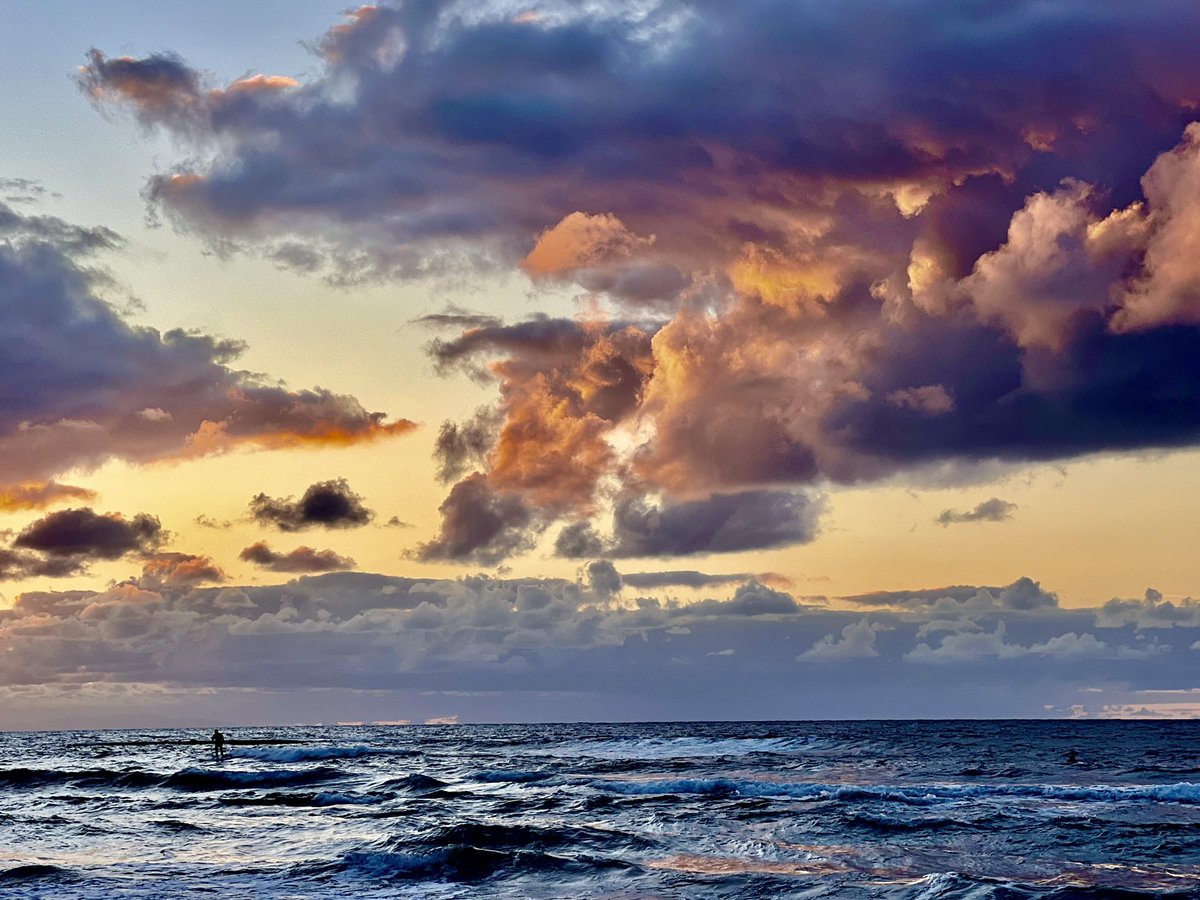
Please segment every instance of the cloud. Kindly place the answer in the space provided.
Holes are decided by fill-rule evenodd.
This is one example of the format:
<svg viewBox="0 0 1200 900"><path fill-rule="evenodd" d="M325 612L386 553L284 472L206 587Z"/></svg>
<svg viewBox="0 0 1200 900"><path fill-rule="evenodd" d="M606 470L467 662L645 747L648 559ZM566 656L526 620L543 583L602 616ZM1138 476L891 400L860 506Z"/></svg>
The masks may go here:
<svg viewBox="0 0 1200 900"><path fill-rule="evenodd" d="M757 577L750 573L709 574L693 570L671 570L658 572L625 573L621 575L623 583L635 588L648 589L677 586L693 588L719 587L727 584L742 583ZM765 580L765 576L757 576L759 580Z"/></svg>
<svg viewBox="0 0 1200 900"><path fill-rule="evenodd" d="M146 554L156 549L166 537L157 518L146 514L139 514L128 520L116 513L98 514L88 507L54 512L30 524L20 532L13 542L15 548L42 553L50 557L65 557L113 560L129 554Z"/></svg>
<svg viewBox="0 0 1200 900"><path fill-rule="evenodd" d="M142 463L198 457L238 449L270 449L353 444L405 433L416 426L406 420L387 421L385 415L366 411L356 399L321 388L294 391L231 367L243 349L240 344L193 332L157 330L128 324L101 296L108 279L95 264L95 254L120 248L120 239L108 229L77 227L54 217L21 215L0 203L0 349L0 368L20 373L21 391L8 393L0 403L0 465L5 483L0 492L6 504L48 505L61 499L86 500L80 489L54 482L54 477L68 471L93 469L111 459Z"/></svg>
<svg viewBox="0 0 1200 900"><path fill-rule="evenodd" d="M450 1L360 9L316 43L317 69L301 83L264 74L221 85L169 52L137 59L90 53L78 83L102 109L126 108L143 127L167 131L181 144L176 165L149 179L151 207L231 253L240 248L339 281L521 271L536 283L573 284L594 296L580 321L538 316L515 325L453 309L421 321L461 332L429 344L438 371L461 371L496 390L495 416L444 425L437 456L450 489L440 533L423 547L429 558L496 561L534 546L536 535L562 523L559 552L573 557L703 552L641 522L643 497L663 497L660 513L705 497L754 496L990 467L1200 443L1200 293L1191 242L1199 216L1200 124L1194 124L1200 66L1185 36L1200 28L1200 10L1178 2L1140 9L1020 0L992 10L949 2L813 4L677 2L568 8L518 22L506 6L464 10ZM150 423L202 452L228 448L233 412L200 418L148 397L127 412L162 408L173 419ZM22 419L81 445L97 417L75 415L62 403L53 416ZM379 435L384 422L354 408L354 440ZM112 236L76 230L54 240L105 244ZM590 524L613 509L615 534L602 539ZM770 547L812 538L812 527L781 535ZM488 527L472 528L465 509L483 510ZM213 342L199 356L234 352Z"/></svg>
<svg viewBox="0 0 1200 900"><path fill-rule="evenodd" d="M172 553L157 553L144 563L142 575L138 580L138 585L151 591L166 587L175 587L224 582L228 579L227 575L212 559L206 556L174 552Z"/></svg>
<svg viewBox="0 0 1200 900"><path fill-rule="evenodd" d="M312 527L335 528L353 528L365 526L374 519L374 512L365 507L362 497L354 492L343 477L310 485L299 500L273 498L260 493L250 501L251 516L260 524L272 526L283 532L301 531Z"/></svg>
<svg viewBox="0 0 1200 900"><path fill-rule="evenodd" d="M1139 630L1169 628L1179 625L1191 625L1200 626L1200 601L1190 597L1175 601L1165 599L1160 591L1151 588L1146 590L1144 597L1139 599L1128 599L1114 598L1108 601L1096 612L1096 624L1103 628L1118 628L1132 623Z"/></svg>
<svg viewBox="0 0 1200 900"><path fill-rule="evenodd" d="M492 315L471 312L453 305L449 305L444 312L423 315L413 320L418 324L434 329L441 329L462 330L480 328L492 328L502 326L502 320Z"/></svg>
<svg viewBox="0 0 1200 900"><path fill-rule="evenodd" d="M9 511L40 509L63 502L82 500L87 501L95 500L97 496L95 492L89 489L49 481L0 486L0 510Z"/></svg>
<svg viewBox="0 0 1200 900"><path fill-rule="evenodd" d="M606 560L597 560L587 566L588 585L598 596L607 597L620 592L623 585L622 577L611 562Z"/></svg>
<svg viewBox="0 0 1200 900"><path fill-rule="evenodd" d="M693 608L705 611L717 611L725 615L751 616L768 615L784 615L796 612L801 608L790 594L770 588L754 580L738 585L731 598L726 601L701 601Z"/></svg>
<svg viewBox="0 0 1200 900"><path fill-rule="evenodd" d="M273 551L265 541L259 541L243 549L239 554L239 559L253 563L258 566L277 572L306 573L328 572L352 569L356 562L348 557L342 556L331 550L317 550L303 545L285 553Z"/></svg>
<svg viewBox="0 0 1200 900"><path fill-rule="evenodd" d="M54 557L0 548L0 580L13 581L21 581L36 577L63 577L77 574L86 568L86 564L82 559L71 557Z"/></svg>
<svg viewBox="0 0 1200 900"><path fill-rule="evenodd" d="M857 605L906 608L926 608L939 611L956 610L960 611L987 612L1008 610L1018 612L1059 607L1056 593L1044 590L1039 583L1027 577L1021 577L1009 585L1002 587L957 586L909 591L881 591L857 595L844 596L838 599Z"/></svg>
<svg viewBox="0 0 1200 900"><path fill-rule="evenodd" d="M357 692L372 692L384 706L431 691L429 702L484 693L487 698L450 707L478 719L547 717L573 708L577 718L637 714L661 719L668 712L701 718L778 717L787 709L807 715L1008 715L1042 716L1044 704L1113 703L1131 691L1193 688L1199 625L1176 625L1157 640L1141 639L1134 625L1110 628L1098 639L1093 633L1096 610L1046 607L989 614L978 625L931 640L920 635L935 612L912 610L862 612L799 604L792 595L752 582L693 603L642 598L627 604L614 601L612 570L602 565L576 580L472 576L453 579L410 578L350 572L300 577L283 584L200 586L186 579L126 580L104 591L28 591L0 612L0 643L13 649L0 656L0 692L21 686L64 689L85 684L170 685L172 691L243 691L259 697L260 713L288 702L279 692L304 691L311 716L347 719L346 701ZM1081 694L1079 686L1118 683L1121 693ZM831 680L825 665L839 659L848 661ZM380 711L352 717L382 718Z"/></svg>
<svg viewBox="0 0 1200 900"><path fill-rule="evenodd" d="M947 509L940 514L935 521L942 526L965 523L986 521L995 522L1005 521L1011 518L1012 514L1017 508L1016 504L993 497L978 504L974 509L966 511L959 511Z"/></svg>
<svg viewBox="0 0 1200 900"><path fill-rule="evenodd" d="M654 237L638 238L613 214L590 215L577 210L563 218L558 224L542 233L533 248L519 265L533 277L550 277L601 266L633 255L653 244Z"/></svg>
<svg viewBox="0 0 1200 900"><path fill-rule="evenodd" d="M540 528L538 521L518 496L494 491L481 473L476 473L457 483L439 508L442 518L440 532L434 539L418 546L417 557L427 561L467 561L487 565L495 565L511 555L531 548Z"/></svg>
<svg viewBox="0 0 1200 900"><path fill-rule="evenodd" d="M798 661L835 661L879 657L879 652L876 648L876 634L883 626L873 624L865 618L843 627L840 640L833 635L827 635L817 642L808 650L796 657Z"/></svg>
<svg viewBox="0 0 1200 900"><path fill-rule="evenodd" d="M817 522L824 501L801 494L762 491L737 494L716 494L704 500L654 506L639 498L632 498L619 503L614 513L612 538L607 541L576 528L563 531L556 542L556 549L560 556L577 556L580 550L594 551L598 546L607 555L615 557L664 557L719 553L768 548L812 541L818 532Z"/></svg>
<svg viewBox="0 0 1200 900"><path fill-rule="evenodd" d="M935 648L926 643L920 643L903 658L908 662L925 663L963 662L987 658L1012 659L1025 655L1026 649L1007 641L1005 624L1001 621L992 632L965 631L947 634Z"/></svg>
<svg viewBox="0 0 1200 900"><path fill-rule="evenodd" d="M1090 6L1072 1L1048 16L1029 1L985 13L938 1L912 5L851 3L831 15L761 0L733 7L668 1L649 7L560 10L536 22L514 20L509 9L474 10L468 17L453 3L373 7L353 14L316 44L322 68L304 83L258 75L221 86L171 54L115 59L93 50L79 76L80 88L102 107L123 106L146 127L160 127L195 145L196 159L151 181L151 197L183 222L208 233L253 242L307 244L335 271L352 276L425 273L455 258L512 262L528 256L534 235L558 237L571 248L627 248L629 235L659 234L654 249L680 257L738 251L745 240L791 231L800 219L858 192L887 201L898 218L917 216L958 183L992 171L1027 181L1032 171L1113 167L1183 125L1197 68L1180 36L1199 23L1195 11L1173 4L1145 15L1116 9L1088 17ZM1107 49L1104 65L1065 38L1073 35ZM883 43L857 25L869 12L892 39ZM1053 77L1065 68L1075 74L1070 84Z"/></svg>
<svg viewBox="0 0 1200 900"><path fill-rule="evenodd" d="M496 440L503 418L497 410L485 407L478 410L470 420L461 424L448 421L443 423L436 440L434 454L439 463L437 472L439 480L446 482L457 480L471 467L484 464Z"/></svg>

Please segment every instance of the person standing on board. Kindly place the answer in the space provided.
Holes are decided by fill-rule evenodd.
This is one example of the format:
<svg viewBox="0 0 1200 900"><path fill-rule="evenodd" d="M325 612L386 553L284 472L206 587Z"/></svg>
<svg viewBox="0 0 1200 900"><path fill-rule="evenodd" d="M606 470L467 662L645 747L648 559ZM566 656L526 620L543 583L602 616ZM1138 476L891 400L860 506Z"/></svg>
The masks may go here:
<svg viewBox="0 0 1200 900"><path fill-rule="evenodd" d="M225 737L221 731L215 728L212 737L214 748L214 754L219 759L224 756L224 751Z"/></svg>

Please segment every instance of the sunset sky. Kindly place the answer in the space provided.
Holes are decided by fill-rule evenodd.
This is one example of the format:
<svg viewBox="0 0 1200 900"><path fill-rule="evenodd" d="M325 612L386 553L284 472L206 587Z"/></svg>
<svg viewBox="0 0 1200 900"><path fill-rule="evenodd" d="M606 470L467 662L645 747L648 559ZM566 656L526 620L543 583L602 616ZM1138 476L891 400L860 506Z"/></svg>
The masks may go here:
<svg viewBox="0 0 1200 900"><path fill-rule="evenodd" d="M1134 4L1112 0L813 0L537 2L414 0L352 10L329 0L179 3L11 0L0 11L9 45L0 66L0 670L0 729L355 721L1200 715L1200 205L1200 7L1189 0Z"/></svg>

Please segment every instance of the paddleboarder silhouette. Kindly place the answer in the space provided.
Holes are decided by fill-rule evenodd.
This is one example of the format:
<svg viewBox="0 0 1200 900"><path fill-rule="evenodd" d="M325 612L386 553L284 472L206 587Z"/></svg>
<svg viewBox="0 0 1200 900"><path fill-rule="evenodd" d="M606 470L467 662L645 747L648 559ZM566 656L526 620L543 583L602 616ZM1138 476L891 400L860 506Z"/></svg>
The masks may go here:
<svg viewBox="0 0 1200 900"><path fill-rule="evenodd" d="M221 731L215 728L212 737L214 748L214 754L218 759L224 756L225 737Z"/></svg>

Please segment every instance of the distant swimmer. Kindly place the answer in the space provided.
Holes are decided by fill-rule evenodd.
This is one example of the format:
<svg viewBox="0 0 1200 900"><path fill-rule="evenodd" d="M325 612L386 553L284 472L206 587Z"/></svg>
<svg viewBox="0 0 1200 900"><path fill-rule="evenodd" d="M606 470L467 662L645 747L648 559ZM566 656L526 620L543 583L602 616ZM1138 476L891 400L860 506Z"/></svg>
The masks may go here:
<svg viewBox="0 0 1200 900"><path fill-rule="evenodd" d="M1069 765L1074 765L1078 764L1077 753L1075 750L1070 750L1067 754L1065 762Z"/></svg>
<svg viewBox="0 0 1200 900"><path fill-rule="evenodd" d="M219 758L223 757L224 753L225 737L221 731L215 728L212 737L215 755Z"/></svg>

